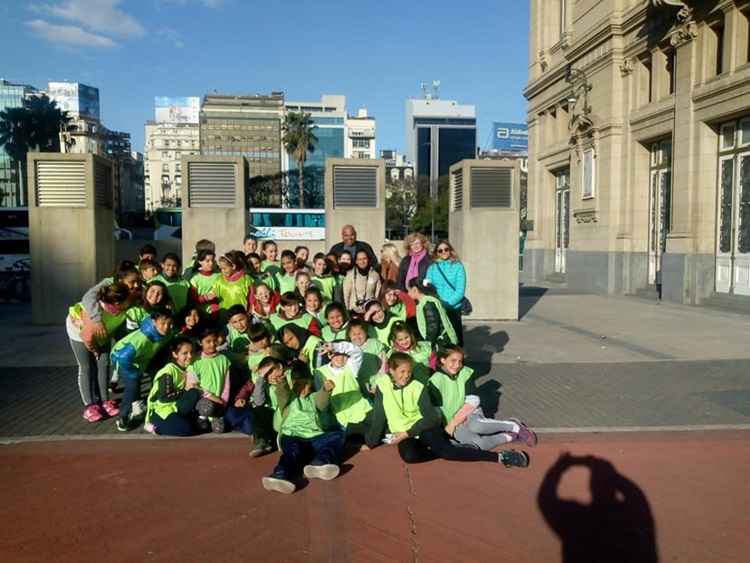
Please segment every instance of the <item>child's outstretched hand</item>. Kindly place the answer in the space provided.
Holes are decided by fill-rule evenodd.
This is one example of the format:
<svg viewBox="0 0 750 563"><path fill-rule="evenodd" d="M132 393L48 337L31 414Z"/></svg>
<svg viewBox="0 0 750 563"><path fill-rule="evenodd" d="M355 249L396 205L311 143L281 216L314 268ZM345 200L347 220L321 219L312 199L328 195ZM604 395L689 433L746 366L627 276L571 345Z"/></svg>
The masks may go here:
<svg viewBox="0 0 750 563"><path fill-rule="evenodd" d="M243 408L245 407L247 403L245 399L243 399L239 398L235 400L234 405L237 408Z"/></svg>
<svg viewBox="0 0 750 563"><path fill-rule="evenodd" d="M408 438L408 433L404 432L398 432L393 434L393 437L389 445L394 445Z"/></svg>
<svg viewBox="0 0 750 563"><path fill-rule="evenodd" d="M335 388L335 384L332 380L328 379L326 379L323 384L323 388L326 392L330 392Z"/></svg>

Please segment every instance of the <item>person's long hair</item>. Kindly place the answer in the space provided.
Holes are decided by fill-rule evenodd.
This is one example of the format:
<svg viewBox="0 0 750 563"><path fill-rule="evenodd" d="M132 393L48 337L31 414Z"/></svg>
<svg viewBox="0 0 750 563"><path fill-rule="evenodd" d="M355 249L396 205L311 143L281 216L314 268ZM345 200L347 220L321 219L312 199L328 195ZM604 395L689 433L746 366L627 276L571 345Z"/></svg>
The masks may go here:
<svg viewBox="0 0 750 563"><path fill-rule="evenodd" d="M443 256L438 253L438 249L442 246L446 246L449 250L449 254L447 259L453 261L459 261L459 257L453 246L451 244L447 239L442 239L435 245L432 256L433 257L433 261L444 260Z"/></svg>

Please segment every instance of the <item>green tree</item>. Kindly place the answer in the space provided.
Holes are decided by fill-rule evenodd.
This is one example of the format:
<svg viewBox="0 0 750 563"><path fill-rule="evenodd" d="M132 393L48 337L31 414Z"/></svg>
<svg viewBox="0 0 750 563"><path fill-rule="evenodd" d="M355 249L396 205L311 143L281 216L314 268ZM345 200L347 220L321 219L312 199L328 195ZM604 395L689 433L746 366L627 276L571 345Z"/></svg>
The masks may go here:
<svg viewBox="0 0 750 563"><path fill-rule="evenodd" d="M390 183L386 187L386 229L389 234L389 238L404 238L408 232L409 226L417 209L416 183L412 177L405 179L400 179Z"/></svg>
<svg viewBox="0 0 750 563"><path fill-rule="evenodd" d="M315 151L315 144L318 140L314 133L315 126L309 113L299 113L291 112L287 114L282 126L283 138L283 142L285 149L288 153L297 163L298 171L299 205L300 208L304 207L304 181L305 177L304 170L304 166L309 154Z"/></svg>
<svg viewBox="0 0 750 563"><path fill-rule="evenodd" d="M60 148L59 139L60 130L68 125L70 118L66 112L59 109L54 101L44 95L25 100L23 107L10 108L0 112L0 143L15 163L21 165L22 190L27 184L27 173L26 169L27 153L31 150L42 152L59 152Z"/></svg>
<svg viewBox="0 0 750 563"><path fill-rule="evenodd" d="M434 208L434 231L436 239L444 238L448 238L448 219L449 197L448 190L441 190L436 201L430 198L425 198L419 206L411 221L411 231L416 232L420 232L430 237L432 232L433 210Z"/></svg>

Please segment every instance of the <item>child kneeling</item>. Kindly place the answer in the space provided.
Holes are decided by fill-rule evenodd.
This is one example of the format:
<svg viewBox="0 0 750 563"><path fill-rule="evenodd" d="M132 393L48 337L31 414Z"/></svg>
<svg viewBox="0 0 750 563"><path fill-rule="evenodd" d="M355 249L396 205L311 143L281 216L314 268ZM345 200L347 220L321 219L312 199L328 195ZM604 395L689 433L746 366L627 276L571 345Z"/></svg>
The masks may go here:
<svg viewBox="0 0 750 563"><path fill-rule="evenodd" d="M291 390L280 361L268 374L267 382L274 387L278 402L276 407L282 415L279 436L279 446L282 453L278 463L271 475L262 479L263 486L266 490L289 494L296 490L295 481L302 472L307 479L318 478L324 480L331 480L338 476L344 437L341 431L325 432L321 423L320 413L328 409L331 392L336 385L330 380L326 380L319 392L313 392L313 377L307 365L300 361L294 361L290 368Z"/></svg>

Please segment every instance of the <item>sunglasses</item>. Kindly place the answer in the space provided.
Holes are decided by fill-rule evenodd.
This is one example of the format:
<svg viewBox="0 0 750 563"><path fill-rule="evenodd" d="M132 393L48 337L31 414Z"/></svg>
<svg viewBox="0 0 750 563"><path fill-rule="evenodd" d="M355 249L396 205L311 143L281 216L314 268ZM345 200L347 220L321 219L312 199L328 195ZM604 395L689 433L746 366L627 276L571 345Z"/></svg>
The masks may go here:
<svg viewBox="0 0 750 563"><path fill-rule="evenodd" d="M450 252L450 248L444 247L439 247L441 248L437 248L437 252L440 253L448 253Z"/></svg>

